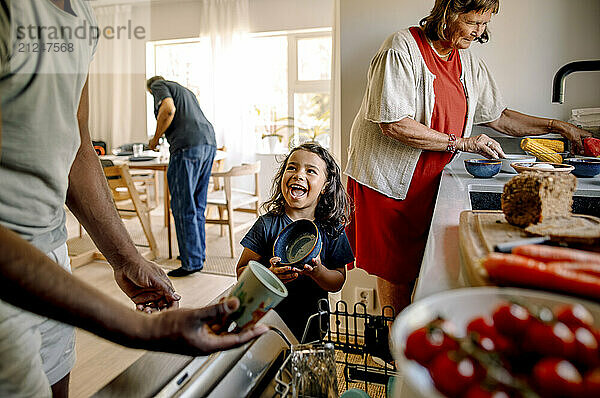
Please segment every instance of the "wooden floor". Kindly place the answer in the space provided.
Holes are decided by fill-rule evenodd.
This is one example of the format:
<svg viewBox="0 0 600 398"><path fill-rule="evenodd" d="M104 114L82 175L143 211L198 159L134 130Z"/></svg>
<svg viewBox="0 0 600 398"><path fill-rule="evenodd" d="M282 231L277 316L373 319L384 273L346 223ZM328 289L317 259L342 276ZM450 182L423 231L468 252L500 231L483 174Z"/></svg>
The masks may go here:
<svg viewBox="0 0 600 398"><path fill-rule="evenodd" d="M139 358L145 351L125 348L99 338L82 330L76 330L76 346L77 360L71 375L70 394L72 398L89 397L105 385ZM206 305L228 288L235 283L235 277L225 275L232 273L238 258L220 257L223 253L229 253L228 240L227 236L221 237L217 226L207 228L208 257L207 263L221 264L229 271L224 274L219 272L212 273L202 272L182 278L173 278L172 281L177 292L182 296L180 307L196 307ZM128 306L133 307L131 302L118 287L114 279L112 270L106 262L93 262L73 270L73 274L78 277ZM178 267L180 263L175 260L167 260L163 258L158 261L166 270ZM70 237L78 233L78 226L71 217L67 224ZM159 223L153 223L153 229Z"/></svg>

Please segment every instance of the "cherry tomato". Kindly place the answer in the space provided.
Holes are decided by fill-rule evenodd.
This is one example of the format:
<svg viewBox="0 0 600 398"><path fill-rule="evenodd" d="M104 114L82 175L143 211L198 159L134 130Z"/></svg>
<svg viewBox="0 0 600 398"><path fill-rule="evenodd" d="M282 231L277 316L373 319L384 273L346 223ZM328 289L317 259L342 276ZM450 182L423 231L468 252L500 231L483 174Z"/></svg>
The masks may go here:
<svg viewBox="0 0 600 398"><path fill-rule="evenodd" d="M471 334L471 337L477 346L488 352L494 352L497 350L496 345L493 340L489 337L484 335L482 335L475 333L477 334Z"/></svg>
<svg viewBox="0 0 600 398"><path fill-rule="evenodd" d="M600 365L600 355L599 346L600 344L597 340L595 335L588 329L584 327L579 327L573 331L575 336L575 354L574 359L579 363L592 367Z"/></svg>
<svg viewBox="0 0 600 398"><path fill-rule="evenodd" d="M595 336L598 343L600 344L600 329L590 329L590 330L594 336Z"/></svg>
<svg viewBox="0 0 600 398"><path fill-rule="evenodd" d="M466 328L467 333L472 333L474 332L479 334L482 336L487 336L497 334L497 331L491 318L487 316L480 316L482 317L477 317L470 321Z"/></svg>
<svg viewBox="0 0 600 398"><path fill-rule="evenodd" d="M482 380L485 376L485 370L475 361L468 357L461 358L456 351L448 351L435 357L429 370L433 381L437 389L446 395L452 398L461 396L468 388Z"/></svg>
<svg viewBox="0 0 600 398"><path fill-rule="evenodd" d="M440 328L432 326L427 326L416 330L409 335L406 341L405 355L408 359L412 359L425 366L437 355L450 350L454 350L458 348L458 343L450 337Z"/></svg>
<svg viewBox="0 0 600 398"><path fill-rule="evenodd" d="M567 326L561 322L557 322L553 324L548 324L536 321L527 328L525 341L528 349L543 355L550 356L554 356L566 358L572 358L575 354L575 336Z"/></svg>
<svg viewBox="0 0 600 398"><path fill-rule="evenodd" d="M549 357L541 360L533 367L533 375L536 387L543 397L567 397L580 398L583 392L583 380L581 375L575 367L568 361L558 358L553 358Z"/></svg>
<svg viewBox="0 0 600 398"><path fill-rule="evenodd" d="M495 310L492 316L496 329L501 333L510 336L518 336L524 333L532 319L531 315L527 309L517 304L511 303L509 304L502 304Z"/></svg>
<svg viewBox="0 0 600 398"><path fill-rule="evenodd" d="M463 398L509 398L509 396L506 392L499 390L495 389L491 390L487 389L480 385L474 385L469 388Z"/></svg>
<svg viewBox="0 0 600 398"><path fill-rule="evenodd" d="M514 344L507 338L497 333L492 334L488 335L483 335L476 333L470 335L476 345L486 351L491 352L497 352L502 354L511 355L516 352L516 348Z"/></svg>
<svg viewBox="0 0 600 398"><path fill-rule="evenodd" d="M583 397L588 398L596 398L600 397L600 367L589 372L585 375L583 383L584 389Z"/></svg>
<svg viewBox="0 0 600 398"><path fill-rule="evenodd" d="M561 307L556 310L556 317L558 321L562 322L571 328L582 327L590 328L593 325L594 319L592 315L585 307L580 304L576 304L574 305L566 305Z"/></svg>
<svg viewBox="0 0 600 398"><path fill-rule="evenodd" d="M469 322L466 329L468 334L470 334L477 344L486 351L497 351L503 353L513 352L514 344L504 336L499 333L494 324L494 321L489 317L483 316L475 318Z"/></svg>

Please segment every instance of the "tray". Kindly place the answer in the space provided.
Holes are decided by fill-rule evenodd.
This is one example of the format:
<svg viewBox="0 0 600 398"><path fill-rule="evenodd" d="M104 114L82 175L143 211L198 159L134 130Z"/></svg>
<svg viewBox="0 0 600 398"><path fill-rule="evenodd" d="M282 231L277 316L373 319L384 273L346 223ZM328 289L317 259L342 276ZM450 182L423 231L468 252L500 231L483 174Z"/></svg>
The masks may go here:
<svg viewBox="0 0 600 398"><path fill-rule="evenodd" d="M134 162L151 161L156 159L158 157L152 156L140 156L136 157L132 156L127 160Z"/></svg>
<svg viewBox="0 0 600 398"><path fill-rule="evenodd" d="M546 172L557 173L569 173L574 170L574 166L562 164L563 163L539 162L514 162L510 164L518 173L522 173L526 171ZM543 164L547 164L552 166L555 168L552 170L548 170L537 168Z"/></svg>

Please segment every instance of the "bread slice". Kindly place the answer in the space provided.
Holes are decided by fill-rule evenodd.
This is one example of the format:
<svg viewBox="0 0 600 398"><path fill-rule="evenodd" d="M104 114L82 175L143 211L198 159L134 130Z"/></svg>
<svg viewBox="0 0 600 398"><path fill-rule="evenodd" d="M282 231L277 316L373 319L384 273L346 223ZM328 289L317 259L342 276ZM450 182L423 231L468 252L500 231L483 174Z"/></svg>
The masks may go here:
<svg viewBox="0 0 600 398"><path fill-rule="evenodd" d="M551 240L563 243L575 243L589 245L600 245L600 219L596 217L585 215L568 215L564 216L546 217L542 222L528 226L525 230L528 234L539 236L549 236Z"/></svg>
<svg viewBox="0 0 600 398"><path fill-rule="evenodd" d="M573 196L577 183L576 177L569 173L528 171L515 176L505 184L501 199L503 212L508 222L512 225L523 227L539 223L547 217L568 216L572 211Z"/></svg>

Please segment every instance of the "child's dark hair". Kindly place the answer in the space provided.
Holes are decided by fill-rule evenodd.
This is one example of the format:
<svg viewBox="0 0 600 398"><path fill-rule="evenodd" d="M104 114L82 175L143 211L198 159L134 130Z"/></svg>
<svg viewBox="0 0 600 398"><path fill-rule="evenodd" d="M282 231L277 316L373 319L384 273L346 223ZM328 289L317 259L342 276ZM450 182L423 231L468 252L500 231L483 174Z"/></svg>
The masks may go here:
<svg viewBox="0 0 600 398"><path fill-rule="evenodd" d="M341 231L343 227L349 223L351 209L350 200L341 182L341 172L337 163L329 151L315 142L306 142L292 149L282 162L280 167L273 180L273 185L271 191L271 196L262 206L264 210L280 215L285 214L285 200L281 190L281 182L289 159L293 153L299 150L302 150L317 154L325 163L326 167L327 179L324 188L324 193L321 194L315 210L315 220L318 221L328 234L332 235L336 235Z"/></svg>

